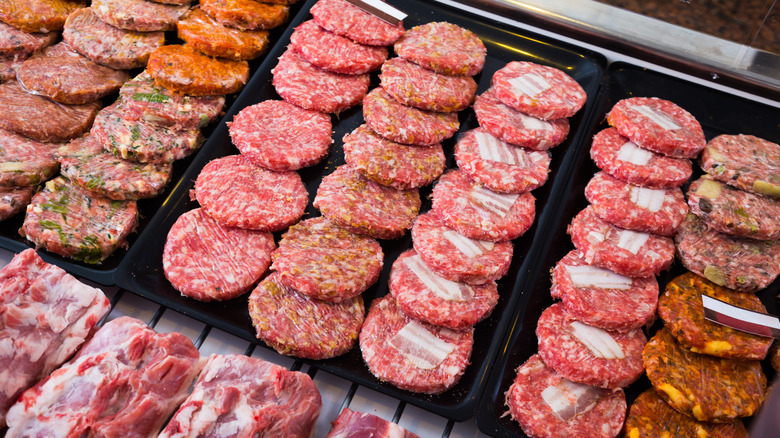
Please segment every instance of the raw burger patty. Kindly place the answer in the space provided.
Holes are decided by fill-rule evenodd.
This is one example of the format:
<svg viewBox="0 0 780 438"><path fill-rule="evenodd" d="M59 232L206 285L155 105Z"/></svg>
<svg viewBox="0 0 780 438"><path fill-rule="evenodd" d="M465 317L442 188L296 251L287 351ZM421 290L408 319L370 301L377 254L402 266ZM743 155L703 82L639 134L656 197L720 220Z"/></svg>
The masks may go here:
<svg viewBox="0 0 780 438"><path fill-rule="evenodd" d="M34 53L52 44L57 40L58 36L57 32L39 33L31 33L25 32L4 22L0 21L0 58L25 59Z"/></svg>
<svg viewBox="0 0 780 438"><path fill-rule="evenodd" d="M389 290L401 312L418 321L455 330L459 330L471 327L488 316L498 302L497 284L492 280L481 285L471 285L451 281L440 277L427 267L413 248L402 253L394 262L389 277Z"/></svg>
<svg viewBox="0 0 780 438"><path fill-rule="evenodd" d="M243 30L226 26L211 18L206 12L199 8L194 8L185 16L180 19L177 24L177 36L196 50L210 56L227 58L235 61L255 59L265 52L269 45L269 34L267 30Z"/></svg>
<svg viewBox="0 0 780 438"><path fill-rule="evenodd" d="M506 394L506 404L513 419L519 423L523 431L529 436L551 438L587 437L598 438L615 438L622 428L626 409L625 395L622 389L604 389L573 382L566 379L545 364L539 355L535 354L517 369L517 375Z"/></svg>
<svg viewBox="0 0 780 438"><path fill-rule="evenodd" d="M202 0L199 5L207 14L218 22L226 26L246 30L265 29L269 29L277 27L283 24L287 19L289 15L289 7L281 4L272 4L259 2L252 0Z"/></svg>
<svg viewBox="0 0 780 438"><path fill-rule="evenodd" d="M232 299L249 290L267 270L271 262L271 253L276 247L272 233L226 227L220 224L208 215L200 207L180 215L168 233L162 259L165 276L177 290L186 296L203 301Z"/></svg>
<svg viewBox="0 0 780 438"><path fill-rule="evenodd" d="M61 144L50 144L38 142L8 131L0 129L0 187L8 188L37 185L49 179L57 173L59 165L55 158L58 148Z"/></svg>
<svg viewBox="0 0 780 438"><path fill-rule="evenodd" d="M32 200L34 186L26 186L24 187L10 188L0 187L0 221L5 220L23 211Z"/></svg>
<svg viewBox="0 0 780 438"><path fill-rule="evenodd" d="M314 207L319 209L323 215L338 225L350 231L380 239L393 239L401 237L411 226L420 209L421 201L418 190L399 190L384 186L365 178L348 165L341 165L333 172L323 178L314 200Z"/></svg>
<svg viewBox="0 0 780 438"><path fill-rule="evenodd" d="M480 127L463 133L459 138L454 150L455 159L460 170L468 175L471 179L493 191L503 193L518 193L527 192L542 186L547 180L551 158L548 152L528 149L510 144L492 135L484 129Z"/></svg>
<svg viewBox="0 0 780 438"><path fill-rule="evenodd" d="M535 218L535 198L528 192L520 194L508 194L496 193L470 180L464 172L456 170L445 173L434 187L432 211L448 226L463 235L472 239L500 242L512 240L524 234L532 224Z"/></svg>
<svg viewBox="0 0 780 438"><path fill-rule="evenodd" d="M221 95L230 94L241 90L247 82L249 74L249 68L246 61L234 61L226 59L214 58L200 53L188 45L165 45L151 53L147 66L147 71L155 80L157 84L180 93L202 96L207 95Z"/></svg>
<svg viewBox="0 0 780 438"><path fill-rule="evenodd" d="M385 46L393 44L404 32L403 22L393 25L375 16L344 0L322 0L316 2L311 8L310 12L318 25L338 35L344 36L358 43L379 46Z"/></svg>
<svg viewBox="0 0 780 438"><path fill-rule="evenodd" d="M318 68L307 61L293 51L288 49L282 54L276 66L272 69L273 85L277 93L286 101L303 108L330 113L338 113L361 102L368 90L370 79L369 74L359 75L347 75L330 72Z"/></svg>
<svg viewBox="0 0 780 438"><path fill-rule="evenodd" d="M249 299L249 312L258 337L282 355L312 359L325 359L342 355L351 349L355 344L364 321L365 310L362 297L358 296L336 303L310 298L280 284L277 273L270 273L254 290Z"/></svg>
<svg viewBox="0 0 780 438"><path fill-rule="evenodd" d="M370 46L357 43L347 38L328 31L320 27L312 20L308 20L299 25L290 36L290 45L299 55L314 65L329 71L345 74L362 74L377 70L387 58L388 52L385 47L377 46Z"/></svg>
<svg viewBox="0 0 780 438"><path fill-rule="evenodd" d="M392 97L382 87L377 87L367 94L363 101L363 115L366 123L374 132L387 139L400 143L423 146L433 146L450 137L459 129L459 124L457 113L446 113L423 110L401 104Z"/></svg>
<svg viewBox="0 0 780 438"><path fill-rule="evenodd" d="M142 0L92 0L91 7L98 18L108 24L121 29L141 32L166 31L175 29L177 21L189 10L189 5L170 5Z"/></svg>
<svg viewBox="0 0 780 438"><path fill-rule="evenodd" d="M285 101L273 100L267 100L244 108L235 115L232 122L228 122L229 133L234 144L245 157L254 163L271 170L278 171L296 170L316 164L326 156L332 140L332 123L329 115L318 111L304 109Z"/></svg>
<svg viewBox="0 0 780 438"><path fill-rule="evenodd" d="M274 172L255 165L241 155L232 155L216 159L208 163L201 171L195 183L194 196L207 213L223 225L248 229L274 232L283 230L300 219L304 212L308 201L308 194L300 176L295 172Z"/></svg>
<svg viewBox="0 0 780 438"><path fill-rule="evenodd" d="M721 135L710 140L700 156L700 164L703 170L709 173L716 179L743 190L769 196L780 197L780 145L751 135Z"/></svg>
<svg viewBox="0 0 780 438"><path fill-rule="evenodd" d="M484 65L487 51L481 40L473 32L451 23L443 22L430 22L409 29L394 43L394 49L398 56L441 74L458 76L462 75L473 76L480 72Z"/></svg>
<svg viewBox="0 0 780 438"><path fill-rule="evenodd" d="M530 62L512 61L494 73L492 82L497 98L505 104L528 115L545 120L553 120L572 116L580 110L587 98L585 91L575 80L559 69Z"/></svg>
<svg viewBox="0 0 780 438"><path fill-rule="evenodd" d="M581 252L574 249L561 259L552 270L552 282L551 293L552 297L561 299L568 315L586 324L604 329L625 332L647 326L654 321L659 291L658 282L654 276L639 278L627 277L599 267L588 265L585 261Z"/></svg>
<svg viewBox="0 0 780 438"><path fill-rule="evenodd" d="M272 269L278 272L278 282L309 297L335 302L340 302L355 297L367 289L378 280L383 264L383 250L374 238L355 234L334 224L323 216L302 221L290 227L282 236L278 248L273 254L273 264Z"/></svg>
<svg viewBox="0 0 780 438"><path fill-rule="evenodd" d="M18 69L21 65L26 59L26 58L15 59L13 56L9 58L0 58L0 83L11 80L16 78L16 73Z"/></svg>
<svg viewBox="0 0 780 438"><path fill-rule="evenodd" d="M48 33L62 29L68 15L75 10L86 6L84 1L74 0L3 0L0 4L0 20L22 31L32 33Z"/></svg>
<svg viewBox="0 0 780 438"><path fill-rule="evenodd" d="M681 186L688 181L692 173L692 165L690 159L669 157L640 147L627 138L620 135L616 128L607 128L596 134L593 138L590 151L590 156L598 167L615 178L639 186L654 188L671 188Z"/></svg>
<svg viewBox="0 0 780 438"><path fill-rule="evenodd" d="M477 86L476 82L469 76L449 76L440 74L398 57L387 60L382 66L380 78L382 87L396 100L402 104L425 110L444 112L453 112L465 109L471 104L474 98Z"/></svg>
<svg viewBox="0 0 780 438"><path fill-rule="evenodd" d="M508 272L513 253L513 244L509 242L494 243L489 241L471 239L446 226L442 220L433 212L430 211L417 217L413 225L411 233L414 248L428 267L438 275L448 280L477 285L500 279Z"/></svg>
<svg viewBox="0 0 780 438"><path fill-rule="evenodd" d="M415 321L402 313L395 304L391 296L387 295L373 301L360 334L360 345L362 356L372 374L382 381L388 382L401 389L418 393L437 394L452 388L459 380L468 364L473 346L473 328L456 331Z"/></svg>

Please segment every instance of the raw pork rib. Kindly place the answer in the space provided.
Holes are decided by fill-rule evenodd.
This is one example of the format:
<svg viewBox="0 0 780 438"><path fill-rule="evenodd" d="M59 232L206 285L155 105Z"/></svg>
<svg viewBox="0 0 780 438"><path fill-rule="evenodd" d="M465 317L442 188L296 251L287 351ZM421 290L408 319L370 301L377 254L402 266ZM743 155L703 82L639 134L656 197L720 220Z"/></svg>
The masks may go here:
<svg viewBox="0 0 780 438"><path fill-rule="evenodd" d="M109 311L109 302L101 290L83 284L60 268L44 262L33 249L28 249L15 256L11 262L0 271L0 428L5 425L5 413L22 392L33 385L67 360L83 342L97 322Z"/></svg>
<svg viewBox="0 0 780 438"><path fill-rule="evenodd" d="M120 317L104 325L73 359L33 387L23 393L7 414L8 431L5 438L28 437L144 437L155 436L171 413L180 405L200 369L199 353L190 340L180 333L158 334L141 321L130 317Z"/></svg>
<svg viewBox="0 0 780 438"><path fill-rule="evenodd" d="M213 438L226 437L244 438L265 437L307 438L312 435L314 424L320 413L321 397L311 378L305 373L290 371L283 367L262 360L239 355L214 355L209 358L190 395L158 438L209 437Z"/></svg>

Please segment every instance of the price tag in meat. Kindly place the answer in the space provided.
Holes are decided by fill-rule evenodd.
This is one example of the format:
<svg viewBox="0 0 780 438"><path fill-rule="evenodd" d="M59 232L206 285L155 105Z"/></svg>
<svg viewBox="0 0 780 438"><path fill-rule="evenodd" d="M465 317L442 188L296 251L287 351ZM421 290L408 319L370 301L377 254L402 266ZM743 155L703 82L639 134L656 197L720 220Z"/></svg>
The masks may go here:
<svg viewBox="0 0 780 438"><path fill-rule="evenodd" d="M704 295L701 296L706 319L738 330L761 336L770 337L780 340L780 320L775 316L761 313L737 307L720 300Z"/></svg>

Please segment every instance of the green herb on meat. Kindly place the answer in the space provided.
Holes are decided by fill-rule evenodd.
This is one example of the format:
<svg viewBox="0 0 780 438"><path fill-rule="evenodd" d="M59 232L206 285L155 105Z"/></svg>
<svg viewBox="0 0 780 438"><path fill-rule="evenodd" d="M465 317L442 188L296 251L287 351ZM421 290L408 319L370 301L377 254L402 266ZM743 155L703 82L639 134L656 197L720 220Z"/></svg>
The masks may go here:
<svg viewBox="0 0 780 438"><path fill-rule="evenodd" d="M39 223L42 227L48 229L61 230L62 228L60 224L56 222L48 220L43 220L39 221Z"/></svg>
<svg viewBox="0 0 780 438"><path fill-rule="evenodd" d="M92 175L88 175L88 180L85 185L88 189L95 189L95 188L103 186L104 183L100 177Z"/></svg>
<svg viewBox="0 0 780 438"><path fill-rule="evenodd" d="M90 235L84 237L82 246L80 246L78 250L74 255L74 259L80 260L90 264L99 263L103 258L102 252L99 247L98 242L98 237Z"/></svg>
<svg viewBox="0 0 780 438"><path fill-rule="evenodd" d="M155 103L167 103L170 98L164 94L156 93L136 93L131 96L135 100L148 102Z"/></svg>
<svg viewBox="0 0 780 438"><path fill-rule="evenodd" d="M749 216L744 210L744 209L740 207L741 208L736 208L734 211L736 214L746 218L750 217Z"/></svg>
<svg viewBox="0 0 780 438"><path fill-rule="evenodd" d="M68 213L68 210L66 206L50 203L44 203L39 205L46 210L48 210L63 214L63 215Z"/></svg>
<svg viewBox="0 0 780 438"><path fill-rule="evenodd" d="M134 142L140 139L141 137L141 129L139 125L133 125L131 129L130 128L131 136L131 141Z"/></svg>

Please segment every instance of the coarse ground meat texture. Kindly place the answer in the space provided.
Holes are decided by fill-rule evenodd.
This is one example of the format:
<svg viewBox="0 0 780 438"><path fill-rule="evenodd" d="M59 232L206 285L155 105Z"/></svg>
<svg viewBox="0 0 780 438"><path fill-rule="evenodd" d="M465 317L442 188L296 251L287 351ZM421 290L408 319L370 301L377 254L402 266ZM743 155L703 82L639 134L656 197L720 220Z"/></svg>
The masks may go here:
<svg viewBox="0 0 780 438"><path fill-rule="evenodd" d="M358 43L379 46L385 46L392 45L404 32L403 22L393 25L370 13L344 0L319 0L312 6L310 11L316 24L327 30L346 37Z"/></svg>
<svg viewBox="0 0 780 438"><path fill-rule="evenodd" d="M142 0L92 0L91 7L94 13L99 19L112 26L122 29L141 32L164 31L174 30L177 22L189 9L189 5L170 5Z"/></svg>
<svg viewBox="0 0 780 438"><path fill-rule="evenodd" d="M398 56L441 74L458 76L462 75L473 76L480 72L484 66L487 50L478 36L469 30L448 22L429 22L409 29L394 43L394 49Z"/></svg>
<svg viewBox="0 0 780 438"><path fill-rule="evenodd" d="M27 206L27 211L20 234L33 242L35 246L56 254L92 264L101 262L117 249L125 245L128 235L135 230L138 223L138 213L135 201L117 201L97 197L73 185L62 176L46 182L43 190L34 195L31 204Z"/></svg>
<svg viewBox="0 0 780 438"><path fill-rule="evenodd" d="M177 36L196 50L210 56L227 58L235 61L255 59L264 53L269 47L269 34L267 30L243 30L226 26L216 21L200 8L194 8L177 22Z"/></svg>
<svg viewBox="0 0 780 438"><path fill-rule="evenodd" d="M148 32L139 32L122 29L112 26L104 22L96 16L91 8L82 8L71 13L65 23L62 34L63 38L75 51L97 63L115 69L132 69L144 67L151 52L165 43L165 36L163 31Z"/></svg>
<svg viewBox="0 0 780 438"><path fill-rule="evenodd" d="M358 438L368 436L379 438L421 438L413 433L392 422L372 414L354 411L345 407L334 421L330 423L334 426L325 438Z"/></svg>
<svg viewBox="0 0 780 438"><path fill-rule="evenodd" d="M325 71L311 64L293 51L288 48L280 57L277 64L272 70L273 77L272 82L276 91L285 101L303 108L328 113L338 113L360 103L366 95L370 82L369 74L357 75L347 75Z"/></svg>
<svg viewBox="0 0 780 438"><path fill-rule="evenodd" d="M678 344L667 328L662 328L649 340L644 349L643 360L647 376L660 397L677 410L700 421L726 423L755 414L765 398L767 379L762 371L760 361L727 359L691 352Z"/></svg>
<svg viewBox="0 0 780 438"><path fill-rule="evenodd" d="M411 235L414 248L427 266L438 275L448 280L476 285L482 284L500 279L508 272L513 253L513 244L509 241L497 243L480 240L471 239L446 226L442 220L433 212L429 211L417 217L412 227Z"/></svg>
<svg viewBox="0 0 780 438"><path fill-rule="evenodd" d="M8 188L37 185L49 179L57 173L59 166L55 157L60 144L41 143L8 131L0 129L0 187Z"/></svg>
<svg viewBox="0 0 780 438"><path fill-rule="evenodd" d="M701 154L699 162L703 170L711 175L716 179L743 190L769 196L780 197L780 145L751 135L724 135L716 137L709 141Z"/></svg>
<svg viewBox="0 0 780 438"><path fill-rule="evenodd" d="M706 174L699 179L691 183L686 194L688 204L691 212L701 218L709 227L721 232L738 237L747 237L760 240L775 240L780 238L780 199L756 194L737 189L715 180Z"/></svg>
<svg viewBox="0 0 780 438"><path fill-rule="evenodd" d="M231 155L213 160L204 166L196 180L193 195L208 214L225 226L273 232L282 230L301 219L308 202L308 194L299 174L295 172L274 172L253 164L242 155Z"/></svg>
<svg viewBox="0 0 780 438"><path fill-rule="evenodd" d="M694 116L682 108L670 101L657 98L634 97L621 100L614 105L606 117L609 124L617 129L619 133L641 147L669 156L681 158L694 158L704 149L706 142L701 126Z"/></svg>
<svg viewBox="0 0 780 438"><path fill-rule="evenodd" d="M494 136L483 128L479 127L461 134L454 149L455 160L460 170L468 175L471 179L493 191L503 193L520 193L530 191L541 186L547 181L551 157L547 151L537 151L510 144Z"/></svg>
<svg viewBox="0 0 780 438"><path fill-rule="evenodd" d="M25 210L26 207L30 202L33 195L34 186L26 186L22 187L15 187L8 188L4 187L0 187L0 221L5 220Z"/></svg>
<svg viewBox="0 0 780 438"><path fill-rule="evenodd" d="M367 178L380 184L402 190L417 188L429 185L444 172L446 165L446 158L441 144L428 147L418 147L397 143L377 135L365 123L343 137L343 148L346 162L354 169Z"/></svg>
<svg viewBox="0 0 780 438"><path fill-rule="evenodd" d="M357 43L348 38L328 31L320 27L312 20L308 20L296 27L290 37L290 47L302 57L317 67L333 72L345 74L362 74L371 72L379 69L388 56L387 48L380 46L370 46Z"/></svg>
<svg viewBox="0 0 780 438"><path fill-rule="evenodd" d="M656 275L669 267L674 259L674 241L668 237L618 228L602 219L594 212L593 206L588 206L573 219L567 230L571 237L575 247L582 252L587 263L610 270L619 274L630 277L645 277Z"/></svg>
<svg viewBox="0 0 780 438"><path fill-rule="evenodd" d="M176 289L184 295L201 301L228 300L239 296L253 287L267 271L271 262L271 253L276 247L272 233L223 226L211 217L200 207L180 215L168 233L162 257L163 269L166 277Z"/></svg>
<svg viewBox="0 0 780 438"><path fill-rule="evenodd" d="M744 292L755 292L769 286L780 273L780 240L766 241L734 237L709 228L706 223L693 214L689 214L681 225L675 238L677 256L687 269L721 286Z"/></svg>
<svg viewBox="0 0 780 438"><path fill-rule="evenodd" d="M535 354L517 369L517 374L505 396L505 402L513 419L519 423L522 429L528 436L542 438L568 438L574 436L601 438L615 438L622 428L626 409L625 393L622 389L604 389L573 382L566 379L545 364L539 355Z"/></svg>
<svg viewBox="0 0 780 438"><path fill-rule="evenodd" d="M402 253L393 263L389 278L389 290L401 312L415 320L456 330L464 329L472 326L489 316L498 301L497 285L493 280L480 285L472 285L451 281L440 277L427 266L413 248Z"/></svg>
<svg viewBox="0 0 780 438"><path fill-rule="evenodd" d="M625 332L606 330L585 324L575 319L567 313L562 303L555 303L546 309L538 320L536 332L539 342L539 354L547 365L566 378L575 382L605 388L613 388L626 387L638 379L643 373L642 352L647 340L642 329L635 329Z"/></svg>
<svg viewBox="0 0 780 438"><path fill-rule="evenodd" d="M57 158L61 165L61 174L67 178L75 185L98 196L116 200L135 200L157 196L163 191L170 179L172 168L171 164L141 163L116 157L110 153L103 151L101 142L89 134L71 141L70 147L75 147L73 143L92 143L94 146L84 146L88 149L102 148L98 153L92 154L81 154L67 157L61 156Z"/></svg>
<svg viewBox="0 0 780 438"><path fill-rule="evenodd" d="M363 358L371 373L381 381L389 383L401 389L417 393L436 394L441 393L453 387L460 379L468 364L473 346L473 327L457 331L416 321L403 314L389 294L373 301L360 334L360 347Z"/></svg>
<svg viewBox="0 0 780 438"><path fill-rule="evenodd" d="M118 70L98 64L79 54L64 41L53 46L48 47L28 59L22 64L17 72L17 78L29 92L35 93L49 98L57 102L68 104L82 104L95 101L117 91L130 77L126 70Z"/></svg>
<svg viewBox="0 0 780 438"><path fill-rule="evenodd" d="M121 104L125 111L124 115L127 120L139 120L155 125L167 127L174 129L196 129L205 127L214 121L219 115L224 107L225 97L217 95L211 96L193 96L172 91L162 86L156 85L154 79L144 70L122 86L119 92Z"/></svg>
<svg viewBox="0 0 780 438"><path fill-rule="evenodd" d="M247 61L235 61L227 59L215 58L202 54L190 46L186 45L167 45L160 47L150 54L146 71L154 78L156 83L179 93L201 96L230 94L241 90L247 82L249 74L249 69Z"/></svg>
<svg viewBox="0 0 780 438"><path fill-rule="evenodd" d="M58 32L38 33L33 33L25 32L4 22L0 22L0 58L24 59L36 52L54 43L58 38Z"/></svg>
<svg viewBox="0 0 780 438"><path fill-rule="evenodd" d="M454 170L443 174L433 189L433 204L432 211L449 227L463 235L472 239L499 242L509 241L521 236L529 229L535 218L535 199L531 193L509 194L496 193L469 179L463 171Z"/></svg>
<svg viewBox="0 0 780 438"><path fill-rule="evenodd" d="M444 112L455 112L468 108L474 100L477 84L471 76L449 76L437 73L399 57L395 57L388 60L382 65L380 77L381 85L393 98L402 104L425 110Z"/></svg>
<svg viewBox="0 0 780 438"><path fill-rule="evenodd" d="M289 15L289 7L284 5L259 2L252 0L202 0L199 5L207 14L218 22L226 26L246 30L271 29L282 25L287 19Z"/></svg>
<svg viewBox="0 0 780 438"><path fill-rule="evenodd" d="M562 143L566 138L569 132L570 126L567 117L553 120L543 120L523 113L501 102L496 95L495 88L491 88L476 97L473 107L480 126L495 136L509 143L540 151L549 149Z"/></svg>
<svg viewBox="0 0 780 438"><path fill-rule="evenodd" d="M242 155L254 163L271 170L278 171L296 170L316 164L326 157L332 141L332 124L329 114L305 109L281 100L266 100L244 108L235 115L232 122L227 122L231 139Z"/></svg>
<svg viewBox="0 0 780 438"><path fill-rule="evenodd" d="M380 239L394 239L403 236L410 228L420 209L421 201L418 190L399 190L376 183L366 178L348 165L341 165L332 173L324 177L318 189L313 205L321 211L323 215L336 224L352 232Z"/></svg>
<svg viewBox="0 0 780 438"><path fill-rule="evenodd" d="M27 56L17 59L13 56L6 58L0 58L0 83L11 80L16 78L16 73L18 69L21 65L27 58Z"/></svg>
<svg viewBox="0 0 780 438"><path fill-rule="evenodd" d="M772 343L772 339L740 331L705 319L702 295L708 296L740 308L762 313L768 312L757 296L738 292L715 284L691 272L687 272L668 282L658 302L658 314L665 323L666 327L682 346L696 353L706 354L719 357L739 359L764 360Z"/></svg>
<svg viewBox="0 0 780 438"><path fill-rule="evenodd" d="M624 276L605 269L587 264L581 252L574 249L557 262L552 271L552 284L550 292L553 298L561 299L566 312L573 318L586 324L604 329L625 332L651 325L654 320L658 300L659 288L657 280L654 276L633 278Z"/></svg>
<svg viewBox="0 0 780 438"><path fill-rule="evenodd" d="M173 5L185 5L189 6L192 2L192 0L149 0L158 3Z"/></svg>
<svg viewBox="0 0 780 438"><path fill-rule="evenodd" d="M199 129L177 130L150 124L140 120L134 121L125 118L125 111L120 102L116 102L100 111L95 120L90 133L103 145L104 149L119 157L142 163L156 163L167 164L189 156L203 144L203 137Z"/></svg>
<svg viewBox="0 0 780 438"><path fill-rule="evenodd" d="M5 0L0 3L0 20L22 31L32 33L48 33L62 29L68 15L75 10L85 6L85 2L78 0Z"/></svg>
<svg viewBox="0 0 780 438"><path fill-rule="evenodd" d="M309 297L335 302L340 302L357 296L374 284L379 278L383 265L383 250L375 239L353 233L334 224L325 217L317 217L302 221L290 227L282 236L278 248L272 255L273 264L272 269L278 272L278 282Z"/></svg>
<svg viewBox="0 0 780 438"><path fill-rule="evenodd" d="M627 138L620 135L616 128L609 127L599 132L593 138L590 151L591 158L599 168L615 178L635 185L652 188L665 188L680 187L690 179L692 172L691 159L669 157L640 147Z"/></svg>
<svg viewBox="0 0 780 438"><path fill-rule="evenodd" d="M249 299L249 312L258 337L281 354L295 357L313 359L328 359L344 354L354 346L364 321L365 308L362 297L358 296L336 303L310 298L282 285L278 280L278 273L270 273L254 290Z"/></svg>
<svg viewBox="0 0 780 438"><path fill-rule="evenodd" d="M80 105L68 105L55 102L45 97L28 93L18 81L10 80L0 85L0 108L4 108L0 116L0 129L5 129L37 141L50 143L55 142L61 143L76 137L89 130L96 115L102 106L100 102L92 102Z"/></svg>
<svg viewBox="0 0 780 438"><path fill-rule="evenodd" d="M385 138L399 143L423 146L433 146L450 137L459 129L459 122L457 113L451 112L437 112L423 110L401 104L392 97L380 86L370 91L363 100L363 114L366 124L375 132Z"/></svg>
<svg viewBox="0 0 780 438"><path fill-rule="evenodd" d="M492 82L497 98L505 104L528 115L545 120L554 120L573 116L581 109L587 98L585 91L576 81L560 69L525 61L512 61L494 73Z"/></svg>
<svg viewBox="0 0 780 438"><path fill-rule="evenodd" d="M681 188L653 189L630 184L615 178L604 172L597 172L585 187L585 197L590 202L595 213L604 220L620 228L656 234L664 236L673 236L688 212L688 207Z"/></svg>

